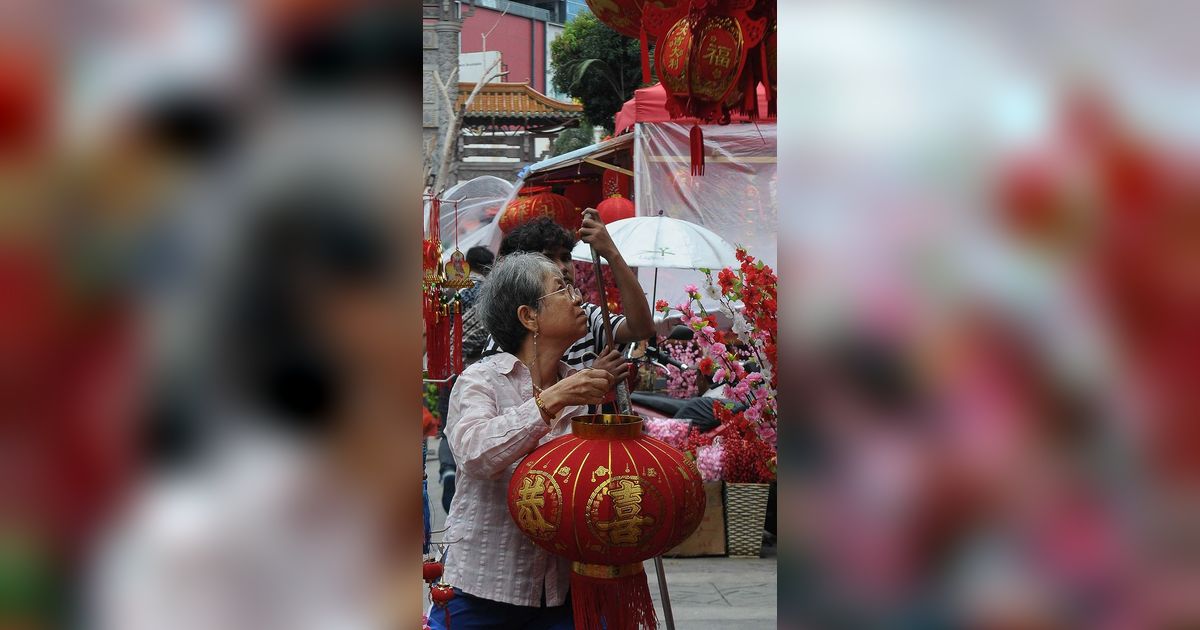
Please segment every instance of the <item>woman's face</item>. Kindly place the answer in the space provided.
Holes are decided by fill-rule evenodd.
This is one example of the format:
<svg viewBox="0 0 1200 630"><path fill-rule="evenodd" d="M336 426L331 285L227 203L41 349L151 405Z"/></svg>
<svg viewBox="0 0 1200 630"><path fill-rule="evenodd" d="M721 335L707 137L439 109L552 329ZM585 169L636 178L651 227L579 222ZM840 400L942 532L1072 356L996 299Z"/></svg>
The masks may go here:
<svg viewBox="0 0 1200 630"><path fill-rule="evenodd" d="M539 335L553 339L564 339L572 341L581 337L587 332L587 320L585 311L581 307L582 300L572 285L565 283L560 273L546 273L543 282L543 295L538 301Z"/></svg>

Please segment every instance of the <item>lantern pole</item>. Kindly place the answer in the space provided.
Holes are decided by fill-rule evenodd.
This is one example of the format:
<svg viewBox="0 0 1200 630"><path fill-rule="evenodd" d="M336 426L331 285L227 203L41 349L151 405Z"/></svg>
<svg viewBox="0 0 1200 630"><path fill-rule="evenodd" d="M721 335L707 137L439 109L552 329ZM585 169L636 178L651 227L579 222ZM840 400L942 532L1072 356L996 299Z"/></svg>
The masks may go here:
<svg viewBox="0 0 1200 630"><path fill-rule="evenodd" d="M598 290L604 331L607 340L615 347L615 341L609 313L599 253L589 244L594 267L595 279ZM654 558L654 562L667 630L674 630L673 616L662 559L661 555ZM626 380L619 380L616 384L616 401L619 414L632 415L632 409Z"/></svg>

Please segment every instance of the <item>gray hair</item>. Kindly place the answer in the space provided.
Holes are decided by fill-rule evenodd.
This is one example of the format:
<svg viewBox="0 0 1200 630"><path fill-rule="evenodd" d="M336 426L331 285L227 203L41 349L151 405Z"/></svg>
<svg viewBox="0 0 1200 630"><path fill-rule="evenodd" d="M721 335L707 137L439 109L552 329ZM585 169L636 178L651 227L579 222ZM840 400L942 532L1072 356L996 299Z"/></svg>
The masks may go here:
<svg viewBox="0 0 1200 630"><path fill-rule="evenodd" d="M522 304L537 309L539 298L543 295L545 274L560 275L559 267L541 253L529 252L517 252L501 257L494 266L482 288L476 304L483 324L503 351L516 354L528 332L517 316L517 311Z"/></svg>

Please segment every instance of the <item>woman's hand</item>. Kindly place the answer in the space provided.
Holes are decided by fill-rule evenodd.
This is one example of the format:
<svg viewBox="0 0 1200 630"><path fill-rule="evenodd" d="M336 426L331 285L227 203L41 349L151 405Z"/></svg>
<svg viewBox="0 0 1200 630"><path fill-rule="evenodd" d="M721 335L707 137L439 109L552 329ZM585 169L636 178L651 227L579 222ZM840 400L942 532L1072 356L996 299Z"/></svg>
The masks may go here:
<svg viewBox="0 0 1200 630"><path fill-rule="evenodd" d="M543 391L540 396L548 412L556 416L564 407L576 405L598 405L615 383L615 377L607 371L595 368L588 368L569 376Z"/></svg>
<svg viewBox="0 0 1200 630"><path fill-rule="evenodd" d="M596 358L592 365L593 368L603 370L607 372L613 376L614 382L622 380L627 378L629 373L629 365L623 357L620 352L610 345Z"/></svg>

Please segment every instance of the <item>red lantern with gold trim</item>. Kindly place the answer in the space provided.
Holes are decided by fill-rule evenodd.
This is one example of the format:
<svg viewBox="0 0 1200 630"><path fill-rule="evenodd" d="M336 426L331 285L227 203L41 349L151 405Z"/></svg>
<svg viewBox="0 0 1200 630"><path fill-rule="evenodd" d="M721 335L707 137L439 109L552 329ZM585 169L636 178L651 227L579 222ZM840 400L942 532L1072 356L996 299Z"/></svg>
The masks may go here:
<svg viewBox="0 0 1200 630"><path fill-rule="evenodd" d="M503 233L507 233L513 229L538 217L548 217L569 231L573 232L581 227L582 214L572 201L559 194L545 192L528 197L518 197L509 203L500 219L499 227Z"/></svg>
<svg viewBox="0 0 1200 630"><path fill-rule="evenodd" d="M607 630L655 628L655 615L642 562L675 547L696 529L703 515L706 501L698 468L682 452L659 440L643 434L643 420L636 415L583 415L572 420L572 434L552 440L532 452L520 463L510 481L508 499L510 513L519 528L536 544L555 554L572 560L571 587L576 629L599 630L603 621Z"/></svg>
<svg viewBox="0 0 1200 630"><path fill-rule="evenodd" d="M661 83L667 93L667 110L674 117L690 117L705 121L714 121L722 118L728 108L727 100L742 79L748 51L761 41L767 25L766 18L752 19L745 14L750 4L735 1L721 14L710 13L689 15L676 21L659 41L655 61ZM692 175L702 175L704 171L703 134L698 124L691 129Z"/></svg>

